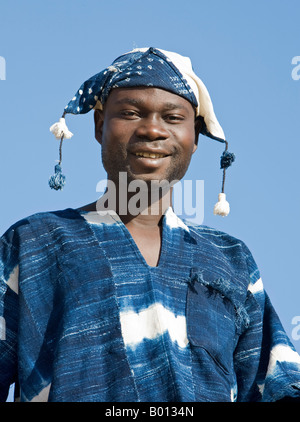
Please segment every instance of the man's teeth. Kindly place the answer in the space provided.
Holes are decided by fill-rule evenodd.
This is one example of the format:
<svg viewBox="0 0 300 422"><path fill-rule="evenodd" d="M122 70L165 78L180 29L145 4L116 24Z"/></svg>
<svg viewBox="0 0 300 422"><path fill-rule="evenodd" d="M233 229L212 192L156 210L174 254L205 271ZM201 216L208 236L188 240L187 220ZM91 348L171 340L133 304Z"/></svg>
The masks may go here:
<svg viewBox="0 0 300 422"><path fill-rule="evenodd" d="M142 152L138 152L134 154L137 156L139 156L147 158L162 158L166 156L165 154L153 153Z"/></svg>

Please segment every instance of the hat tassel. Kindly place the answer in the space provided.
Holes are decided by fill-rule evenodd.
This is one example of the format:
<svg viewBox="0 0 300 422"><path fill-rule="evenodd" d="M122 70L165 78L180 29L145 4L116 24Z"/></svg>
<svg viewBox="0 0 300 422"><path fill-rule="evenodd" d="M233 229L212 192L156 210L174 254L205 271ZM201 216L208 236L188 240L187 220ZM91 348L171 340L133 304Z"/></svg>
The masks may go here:
<svg viewBox="0 0 300 422"><path fill-rule="evenodd" d="M223 216L223 217L228 215L230 211L230 207L229 203L226 199L226 194L223 192L218 194L218 202L215 204L214 209L214 214L217 215Z"/></svg>
<svg viewBox="0 0 300 422"><path fill-rule="evenodd" d="M59 152L59 162L55 166L55 174L50 177L48 182L51 189L58 190L62 190L65 184L66 177L62 173L61 163L62 161L62 145L64 138L69 139L74 135L70 132L65 122L65 111L59 121L53 124L50 128L50 131L55 135L56 139L60 139Z"/></svg>
<svg viewBox="0 0 300 422"><path fill-rule="evenodd" d="M223 216L223 217L228 215L230 211L230 207L229 203L226 199L226 195L224 192L225 179L226 173L226 169L233 163L235 159L235 155L234 154L229 152L228 149L228 142L224 141L226 145L225 149L221 157L221 169L223 169L222 191L219 193L218 198L218 202L215 204L214 209L214 214L217 215Z"/></svg>
<svg viewBox="0 0 300 422"><path fill-rule="evenodd" d="M64 135L63 134L60 141L59 152L59 160L58 164L55 165L55 174L50 177L48 182L51 189L58 190L62 190L65 184L65 179L66 179L65 175L62 174L61 164L62 158L62 145L64 137Z"/></svg>
<svg viewBox="0 0 300 422"><path fill-rule="evenodd" d="M64 112L62 116L59 120L59 121L53 124L50 128L50 132L52 132L56 138L56 139L60 139L63 137L66 139L70 139L73 135L73 133L69 131L65 121L65 116L66 112Z"/></svg>

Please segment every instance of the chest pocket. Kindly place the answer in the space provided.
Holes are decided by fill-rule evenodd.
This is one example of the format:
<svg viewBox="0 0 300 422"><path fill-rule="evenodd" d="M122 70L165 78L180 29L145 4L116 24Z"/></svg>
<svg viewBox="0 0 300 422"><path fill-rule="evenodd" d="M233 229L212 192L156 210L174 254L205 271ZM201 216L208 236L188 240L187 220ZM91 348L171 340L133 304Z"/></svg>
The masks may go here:
<svg viewBox="0 0 300 422"><path fill-rule="evenodd" d="M187 296L187 336L192 348L202 348L207 352L217 365L226 374L230 373L232 366L233 352L235 347L237 336L236 321L237 315L236 308L230 299L226 295L222 293L222 284L218 282L218 288L213 287L213 281L209 282L204 278L200 281L195 281L190 284ZM231 283L227 279L224 283Z"/></svg>

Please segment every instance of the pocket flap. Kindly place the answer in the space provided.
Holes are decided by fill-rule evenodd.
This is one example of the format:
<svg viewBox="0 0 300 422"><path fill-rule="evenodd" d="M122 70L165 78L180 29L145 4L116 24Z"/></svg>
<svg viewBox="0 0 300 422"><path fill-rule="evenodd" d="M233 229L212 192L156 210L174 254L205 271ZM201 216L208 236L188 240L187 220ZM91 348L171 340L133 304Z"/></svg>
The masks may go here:
<svg viewBox="0 0 300 422"><path fill-rule="evenodd" d="M236 337L236 310L231 300L230 300L218 290L211 286L210 282L206 278L206 283L196 282L190 285L187 297L187 332L188 338L192 346L200 347L204 348L225 371L229 372L231 367Z"/></svg>

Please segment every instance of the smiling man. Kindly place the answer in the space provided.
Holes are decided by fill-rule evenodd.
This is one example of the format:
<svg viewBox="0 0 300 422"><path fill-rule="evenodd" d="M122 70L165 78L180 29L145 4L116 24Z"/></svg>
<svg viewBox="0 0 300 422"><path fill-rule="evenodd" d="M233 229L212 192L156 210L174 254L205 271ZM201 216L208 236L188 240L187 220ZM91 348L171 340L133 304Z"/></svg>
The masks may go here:
<svg viewBox="0 0 300 422"><path fill-rule="evenodd" d="M176 402L278 401L300 399L300 359L284 330L265 291L254 259L243 242L225 233L181 220L172 209L172 188L174 181L183 179L196 148L199 133L226 144L221 163L224 173L234 157L228 151L224 133L216 118L207 89L193 71L189 58L154 48L136 49L116 59L112 65L84 82L67 106L60 121L50 128L60 141L60 160L49 182L51 188L61 189L65 182L61 167L61 150L63 139L72 137L64 119L67 113L80 114L94 110L96 140L101 144L103 166L107 173L107 192L95 202L79 208L35 214L14 224L0 239L0 399L4 401L11 383L16 382L16 394L21 401ZM144 204L138 214L127 207L132 197L132 184L141 190L140 202ZM215 212L225 216L228 210L223 190Z"/></svg>

